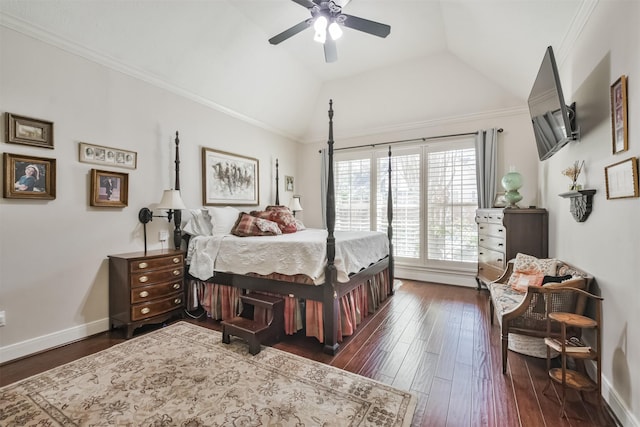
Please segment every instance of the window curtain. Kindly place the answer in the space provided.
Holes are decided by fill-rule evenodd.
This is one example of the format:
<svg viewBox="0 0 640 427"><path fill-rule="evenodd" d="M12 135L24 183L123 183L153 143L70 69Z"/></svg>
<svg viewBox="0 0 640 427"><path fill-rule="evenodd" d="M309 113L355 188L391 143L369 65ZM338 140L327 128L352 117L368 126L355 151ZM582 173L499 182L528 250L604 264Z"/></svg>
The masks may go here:
<svg viewBox="0 0 640 427"><path fill-rule="evenodd" d="M328 177L329 160L328 155L328 149L324 148L326 149L321 149L321 206L323 226L326 230L327 226L327 217L326 215L327 205Z"/></svg>
<svg viewBox="0 0 640 427"><path fill-rule="evenodd" d="M496 193L497 157L497 138L498 132L496 128L486 130L482 130L478 131L475 141L476 157L476 167L478 194L478 208L488 208L492 207L494 197Z"/></svg>

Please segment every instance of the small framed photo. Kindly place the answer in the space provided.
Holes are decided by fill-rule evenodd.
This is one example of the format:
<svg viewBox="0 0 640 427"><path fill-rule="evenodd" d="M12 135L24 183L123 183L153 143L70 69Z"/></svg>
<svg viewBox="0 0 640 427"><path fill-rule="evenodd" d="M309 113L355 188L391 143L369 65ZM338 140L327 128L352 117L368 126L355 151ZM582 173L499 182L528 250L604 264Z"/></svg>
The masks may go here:
<svg viewBox="0 0 640 427"><path fill-rule="evenodd" d="M52 149L54 148L53 122L17 115L10 113L6 113L6 142L11 143L35 146Z"/></svg>
<svg viewBox="0 0 640 427"><path fill-rule="evenodd" d="M4 165L4 189L3 194L4 198L35 199L48 200L52 200L56 198L56 159L26 156L8 153L3 153Z"/></svg>
<svg viewBox="0 0 640 427"><path fill-rule="evenodd" d="M110 171L91 169L91 176L90 205L100 207L126 207L128 204L128 174Z"/></svg>
<svg viewBox="0 0 640 427"><path fill-rule="evenodd" d="M605 173L606 193L607 199L630 198L639 196L638 177L638 164L636 156L609 166L605 167Z"/></svg>
<svg viewBox="0 0 640 427"><path fill-rule="evenodd" d="M628 116L627 111L627 78L623 74L611 87L611 107L613 154L616 154L628 150L628 129L627 120Z"/></svg>
<svg viewBox="0 0 640 427"><path fill-rule="evenodd" d="M137 168L137 154L136 152L80 142L79 145L79 161L85 163L99 164L104 165L135 169Z"/></svg>
<svg viewBox="0 0 640 427"><path fill-rule="evenodd" d="M493 203L493 207L498 208L502 208L507 206L507 203L505 197L505 193L503 192L499 192L495 195Z"/></svg>
<svg viewBox="0 0 640 427"><path fill-rule="evenodd" d="M293 192L294 190L294 178L291 176L286 176L285 174L285 190L289 192Z"/></svg>
<svg viewBox="0 0 640 427"><path fill-rule="evenodd" d="M216 205L259 205L259 163L258 159L202 147L202 178L203 204L207 206Z"/></svg>

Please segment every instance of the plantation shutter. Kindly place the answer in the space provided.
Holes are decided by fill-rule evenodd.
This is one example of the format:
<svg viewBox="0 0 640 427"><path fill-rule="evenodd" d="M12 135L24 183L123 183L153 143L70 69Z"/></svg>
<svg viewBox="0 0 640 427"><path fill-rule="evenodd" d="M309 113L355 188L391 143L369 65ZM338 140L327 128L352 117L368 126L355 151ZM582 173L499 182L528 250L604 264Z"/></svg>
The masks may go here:
<svg viewBox="0 0 640 427"><path fill-rule="evenodd" d="M397 150L392 153L392 178L393 222L393 238L394 252L397 257L402 257L419 259L421 242L420 207L421 154L419 149L404 150L396 154ZM377 207L376 211L377 221L377 231L387 232L388 162L388 156L377 158Z"/></svg>
<svg viewBox="0 0 640 427"><path fill-rule="evenodd" d="M477 207L477 197L475 151L473 147L459 149L427 152L427 259L432 260L467 262L477 262L477 233L475 221L475 211Z"/></svg>
<svg viewBox="0 0 640 427"><path fill-rule="evenodd" d="M364 154L366 158L355 159L351 160L336 160L334 164L334 175L336 210L336 219L335 230L353 230L364 231L371 230L371 161L368 154Z"/></svg>

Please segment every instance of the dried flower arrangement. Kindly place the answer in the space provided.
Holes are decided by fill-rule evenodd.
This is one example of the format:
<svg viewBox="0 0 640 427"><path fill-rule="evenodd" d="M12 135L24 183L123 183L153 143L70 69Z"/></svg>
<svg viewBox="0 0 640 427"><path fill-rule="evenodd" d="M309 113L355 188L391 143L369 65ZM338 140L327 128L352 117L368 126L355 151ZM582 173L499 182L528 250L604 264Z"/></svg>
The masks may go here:
<svg viewBox="0 0 640 427"><path fill-rule="evenodd" d="M562 174L568 177L572 180L571 190L578 190L577 180L584 166L584 161L580 162L576 160L572 166L563 170Z"/></svg>

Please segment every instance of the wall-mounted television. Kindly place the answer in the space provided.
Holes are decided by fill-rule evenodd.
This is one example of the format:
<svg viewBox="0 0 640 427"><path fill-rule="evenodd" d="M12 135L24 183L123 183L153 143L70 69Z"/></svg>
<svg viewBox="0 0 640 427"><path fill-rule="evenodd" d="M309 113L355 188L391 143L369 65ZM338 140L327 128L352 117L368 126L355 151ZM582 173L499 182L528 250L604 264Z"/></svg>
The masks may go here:
<svg viewBox="0 0 640 427"><path fill-rule="evenodd" d="M548 46L528 99L528 103L538 152L540 160L546 160L568 143L579 138L579 133L576 127L576 117L575 102L570 107L565 104L558 71L552 47Z"/></svg>

